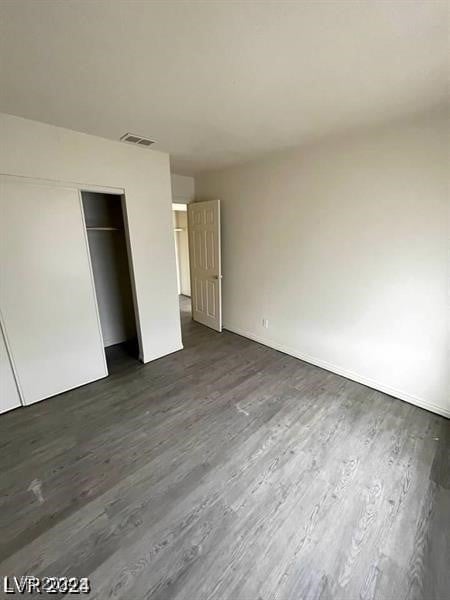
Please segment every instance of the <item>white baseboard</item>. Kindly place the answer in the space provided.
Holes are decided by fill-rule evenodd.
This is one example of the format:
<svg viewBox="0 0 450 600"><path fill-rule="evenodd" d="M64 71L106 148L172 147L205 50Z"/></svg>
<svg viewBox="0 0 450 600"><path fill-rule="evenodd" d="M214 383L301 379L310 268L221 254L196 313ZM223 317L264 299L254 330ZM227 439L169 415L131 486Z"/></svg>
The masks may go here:
<svg viewBox="0 0 450 600"><path fill-rule="evenodd" d="M448 418L450 418L450 411L446 409L403 391L386 385L377 381L358 374L307 354L300 352L293 348L273 342L272 340L256 335L253 333L227 324L222 327L227 330L262 344L306 362L322 368L367 386L424 409Z"/></svg>

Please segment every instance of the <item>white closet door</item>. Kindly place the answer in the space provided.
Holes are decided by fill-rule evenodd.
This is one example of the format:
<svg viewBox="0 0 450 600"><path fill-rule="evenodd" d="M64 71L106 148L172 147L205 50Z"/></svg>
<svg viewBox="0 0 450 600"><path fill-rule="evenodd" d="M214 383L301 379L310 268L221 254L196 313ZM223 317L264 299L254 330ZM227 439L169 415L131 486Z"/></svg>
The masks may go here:
<svg viewBox="0 0 450 600"><path fill-rule="evenodd" d="M21 406L21 402L14 375L7 349L3 333L0 327L0 413L6 412L14 408Z"/></svg>
<svg viewBox="0 0 450 600"><path fill-rule="evenodd" d="M24 402L29 404L103 377L107 375L107 371L81 205L79 190L37 183L4 176L0 178L0 223L1 259L0 304L6 334Z"/></svg>

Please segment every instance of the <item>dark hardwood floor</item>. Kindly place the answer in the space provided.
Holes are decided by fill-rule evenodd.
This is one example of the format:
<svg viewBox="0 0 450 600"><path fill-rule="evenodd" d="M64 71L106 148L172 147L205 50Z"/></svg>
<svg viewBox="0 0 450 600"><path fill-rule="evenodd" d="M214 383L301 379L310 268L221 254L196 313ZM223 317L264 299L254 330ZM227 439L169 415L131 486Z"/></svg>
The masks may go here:
<svg viewBox="0 0 450 600"><path fill-rule="evenodd" d="M89 598L134 600L149 599L309 600L398 599L443 600L449 597L449 528L450 496L449 474L450 422L438 416L228 332L220 334L192 322L184 298L182 318L185 349L144 366L119 349L111 351L109 378L0 417L1 529L0 575L89 576L93 587Z"/></svg>

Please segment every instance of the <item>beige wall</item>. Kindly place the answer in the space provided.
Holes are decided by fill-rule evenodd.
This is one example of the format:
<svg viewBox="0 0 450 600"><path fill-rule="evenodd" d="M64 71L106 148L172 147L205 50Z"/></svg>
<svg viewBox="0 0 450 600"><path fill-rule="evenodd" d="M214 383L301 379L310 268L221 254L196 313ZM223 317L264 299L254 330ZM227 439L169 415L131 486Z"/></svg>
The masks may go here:
<svg viewBox="0 0 450 600"><path fill-rule="evenodd" d="M255 339L315 364L434 411L450 416L448 329L449 288L448 249L448 151L445 121L442 116L423 119L351 137L336 139L241 166L196 176L196 194L199 199L221 198L222 203L223 279L223 308L225 328ZM263 328L262 319L268 319L269 327Z"/></svg>
<svg viewBox="0 0 450 600"><path fill-rule="evenodd" d="M16 117L0 113L0 173L56 181L79 184L102 186L121 188L125 190L127 214L136 294L138 325L141 339L142 359L146 362L182 348L177 291L175 255L173 237L169 156L165 154Z"/></svg>

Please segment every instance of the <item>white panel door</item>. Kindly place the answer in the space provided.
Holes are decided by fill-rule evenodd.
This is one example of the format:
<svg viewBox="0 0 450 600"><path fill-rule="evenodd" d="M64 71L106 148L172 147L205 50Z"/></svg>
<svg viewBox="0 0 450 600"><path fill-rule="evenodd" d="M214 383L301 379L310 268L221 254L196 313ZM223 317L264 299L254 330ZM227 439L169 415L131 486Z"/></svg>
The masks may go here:
<svg viewBox="0 0 450 600"><path fill-rule="evenodd" d="M193 319L218 331L222 331L222 306L221 289L222 285L220 231L220 200L197 202L188 205L189 254L190 258L191 284L192 313Z"/></svg>
<svg viewBox="0 0 450 600"><path fill-rule="evenodd" d="M14 375L3 333L0 327L0 413L2 413L17 407L21 406L21 402Z"/></svg>
<svg viewBox="0 0 450 600"><path fill-rule="evenodd" d="M107 371L80 197L79 190L2 176L0 180L0 241L1 245L0 302L5 331L24 403L29 404L103 377L107 375Z"/></svg>

